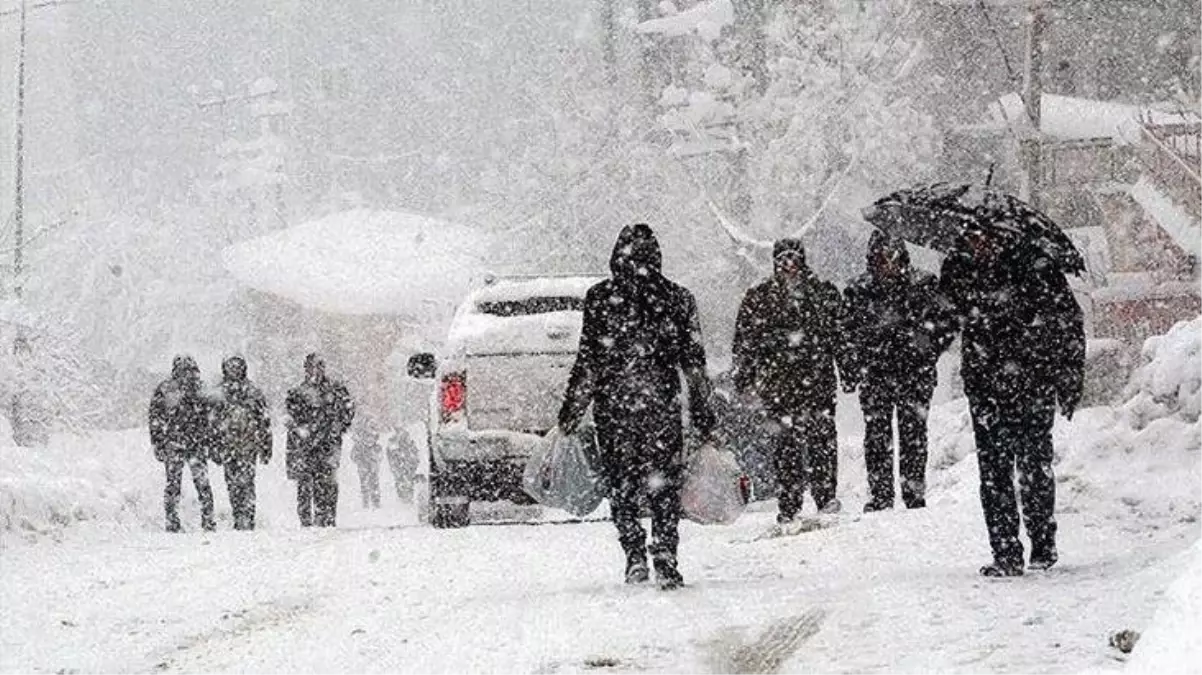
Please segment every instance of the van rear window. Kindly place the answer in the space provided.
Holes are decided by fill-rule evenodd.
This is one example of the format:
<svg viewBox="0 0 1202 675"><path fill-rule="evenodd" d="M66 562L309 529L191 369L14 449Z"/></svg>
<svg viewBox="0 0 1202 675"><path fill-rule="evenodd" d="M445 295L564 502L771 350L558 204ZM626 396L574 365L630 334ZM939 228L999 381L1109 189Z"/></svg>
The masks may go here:
<svg viewBox="0 0 1202 675"><path fill-rule="evenodd" d="M516 300L481 301L477 305L477 310L482 313L502 317L524 316L563 311L583 311L583 298L571 296L548 296L546 297L533 297Z"/></svg>

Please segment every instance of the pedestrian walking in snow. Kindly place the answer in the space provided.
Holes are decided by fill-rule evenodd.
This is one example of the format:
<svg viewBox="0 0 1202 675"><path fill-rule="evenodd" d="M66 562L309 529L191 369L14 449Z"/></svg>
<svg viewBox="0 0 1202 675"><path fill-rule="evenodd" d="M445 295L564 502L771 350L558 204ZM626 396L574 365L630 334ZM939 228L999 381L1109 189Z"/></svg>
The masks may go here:
<svg viewBox="0 0 1202 675"><path fill-rule="evenodd" d="M846 375L851 356L841 331L844 312L843 299L832 283L819 280L807 266L802 242L797 239L782 239L773 246L774 272L770 278L746 292L737 316L733 347L735 387L740 396L760 402L776 430L775 465L780 489L778 523L789 523L800 512L807 483L819 512L837 512L841 507L836 495L837 475L837 442L835 420L837 372Z"/></svg>
<svg viewBox="0 0 1202 675"><path fill-rule="evenodd" d="M383 452L379 444L379 433L373 420L365 414L353 433L353 441L352 458L357 466L362 504L365 509L378 509L380 505L380 486L379 471Z"/></svg>
<svg viewBox="0 0 1202 675"><path fill-rule="evenodd" d="M1024 572L1023 546L1019 539L1019 507L1014 487L1016 469L1023 517L1031 546L1029 568L1046 569L1057 561L1052 429L1055 410L1070 418L1080 401L1083 385L1085 342L1082 312L1071 291L1061 265L1020 230L978 226L969 228L943 264L940 286L962 324L962 375L972 418L981 480L980 494L994 560L979 571L986 576L1018 576Z"/></svg>
<svg viewBox="0 0 1202 675"><path fill-rule="evenodd" d="M354 417L354 404L345 386L327 376L324 359L313 353L306 356L304 363L305 378L301 384L289 391L286 398L287 428L286 468L288 477L297 481L297 511L301 526L331 527L335 526L338 495L337 471L340 463L342 439Z"/></svg>
<svg viewBox="0 0 1202 675"><path fill-rule="evenodd" d="M211 531L215 529L213 497L207 471L207 463L213 440L210 419L210 405L203 397L199 367L191 356L179 355L174 358L171 377L160 384L154 392L149 408L149 432L155 458L164 464L166 481L164 493L165 525L168 532L181 532L178 508L181 495L183 470L185 466L189 468L202 510L202 528Z"/></svg>
<svg viewBox="0 0 1202 675"><path fill-rule="evenodd" d="M387 458L398 500L402 503L409 503L413 497L413 487L419 462L417 446L407 431L403 426L398 426L388 433L384 442Z"/></svg>
<svg viewBox="0 0 1202 675"><path fill-rule="evenodd" d="M680 496L683 468L683 428L680 398L681 372L687 379L690 420L703 439L711 437L714 416L709 406L710 385L705 372L706 362L695 299L689 291L663 277L660 246L648 224L626 226L618 236L610 261L611 278L594 285L586 295L580 344L558 420L562 432L572 434L592 403L603 471L611 487L611 512L626 558L626 583L640 583L648 580L646 533L639 521L640 495L645 495L651 511L651 556L660 587L670 590L683 584L677 561Z"/></svg>
<svg viewBox="0 0 1202 675"><path fill-rule="evenodd" d="M897 416L899 464L902 500L908 509L925 507L925 481L927 458L927 415L937 380L936 363L954 337L953 315L939 299L937 277L912 267L905 243L876 230L870 236L866 273L852 281L844 291L847 309L843 331L854 355L853 367L842 373L847 388L859 387L859 397L865 420L864 455L871 498L863 509L867 512L893 508L895 495L893 437L893 418Z"/></svg>
<svg viewBox="0 0 1202 675"><path fill-rule="evenodd" d="M246 361L241 356L231 356L222 363L222 380L219 387L219 397L214 406L214 418L217 456L223 465L234 521L234 528L238 530L253 530L255 525L256 503L256 463L268 464L272 456L272 441L269 410L264 394L248 380Z"/></svg>

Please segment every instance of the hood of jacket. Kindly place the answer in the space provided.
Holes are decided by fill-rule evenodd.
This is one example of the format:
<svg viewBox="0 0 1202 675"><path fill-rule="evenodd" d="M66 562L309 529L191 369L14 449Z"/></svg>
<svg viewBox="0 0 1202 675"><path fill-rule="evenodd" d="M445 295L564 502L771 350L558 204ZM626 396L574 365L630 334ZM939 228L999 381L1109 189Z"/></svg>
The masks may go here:
<svg viewBox="0 0 1202 675"><path fill-rule="evenodd" d="M624 227L619 234L614 246L610 260L610 270L615 280L621 284L630 284L657 277L662 273L662 255L659 243L649 225L641 223Z"/></svg>

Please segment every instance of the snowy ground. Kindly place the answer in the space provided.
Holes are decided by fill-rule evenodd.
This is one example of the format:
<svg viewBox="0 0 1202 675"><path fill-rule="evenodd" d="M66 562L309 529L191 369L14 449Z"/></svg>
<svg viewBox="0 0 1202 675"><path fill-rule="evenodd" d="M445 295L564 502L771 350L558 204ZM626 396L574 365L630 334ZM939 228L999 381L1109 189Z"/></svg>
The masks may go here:
<svg viewBox="0 0 1202 675"><path fill-rule="evenodd" d="M0 582L0 671L70 671L551 672L608 669L667 671L976 671L1074 671L1119 669L1118 653L1105 644L1113 631L1149 625L1163 592L1193 559L1198 570L1196 507L1169 493L1130 505L1103 493L1081 503L1098 482L1073 474L1060 483L1071 512L1061 511L1063 565L1050 573L1008 582L982 581L974 567L988 556L969 457L943 474L927 511L833 517L825 529L785 537L759 539L770 528L771 512L750 513L733 527L683 527L682 566L692 586L674 595L620 584L620 557L609 523L480 526L458 531L436 531L414 525L408 511L391 500L381 513L361 512L344 470L344 527L334 531L301 531L285 523L286 511L260 532L170 535L136 527L80 527L52 538L6 538ZM267 490L265 508L286 506ZM1196 596L1183 612L1199 618Z"/></svg>
<svg viewBox="0 0 1202 675"><path fill-rule="evenodd" d="M0 671L503 672L654 671L661 672L1154 672L1197 670L1202 564L1200 522L1197 321L1191 336L1180 334L1149 355L1178 365L1153 364L1135 376L1124 405L1086 410L1057 426L1061 565L1014 580L984 580L975 571L989 556L963 400L945 402L933 413L930 508L862 516L864 472L853 424L842 441L841 487L846 513L818 522L823 528L771 538L772 504L762 504L729 527L682 526L681 566L690 586L674 594L621 584L621 555L610 522L529 525L492 523L452 532L416 526L410 510L387 492L383 511L360 510L353 464L342 469L341 525L334 531L303 531L295 527L282 467L272 464L260 477L262 529L253 533L230 532L223 480L214 480L225 517L218 533L160 533L159 475L139 432L57 442L35 461L6 449L0 457L0 608ZM1125 628L1147 633L1127 659L1108 644L1109 635ZM184 522L199 521L192 498Z"/></svg>
<svg viewBox="0 0 1202 675"><path fill-rule="evenodd" d="M479 527L447 532L409 526L177 536L144 532L8 548L3 556L0 668L6 671L468 672L557 672L608 668L676 672L771 672L778 665L791 672L1074 671L1119 668L1106 637L1117 630L1148 625L1161 594L1188 564L1186 550L1197 538L1196 524L1165 523L1136 532L1129 523L1079 513L1062 516L1062 566L1053 572L1008 582L982 581L974 566L988 557L979 515L969 505L947 503L922 512L844 518L828 529L756 542L772 514L753 513L732 528L685 527L681 562L692 586L674 594L620 584L621 560L608 523Z"/></svg>

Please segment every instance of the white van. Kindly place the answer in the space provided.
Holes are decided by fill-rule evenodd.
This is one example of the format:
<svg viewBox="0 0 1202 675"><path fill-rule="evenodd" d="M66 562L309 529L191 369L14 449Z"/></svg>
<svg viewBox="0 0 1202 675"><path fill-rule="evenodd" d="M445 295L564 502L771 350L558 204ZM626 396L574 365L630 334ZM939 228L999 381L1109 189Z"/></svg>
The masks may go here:
<svg viewBox="0 0 1202 675"><path fill-rule="evenodd" d="M521 505L534 503L521 487L522 471L535 443L554 426L579 343L585 293L603 277L570 276L566 277L502 277L491 280L465 300L456 312L443 353L437 359L430 353L411 356L407 369L411 377L436 380L428 417L429 446L426 495L419 497L419 514L428 513L429 523L439 528L468 526L471 501L510 501Z"/></svg>

